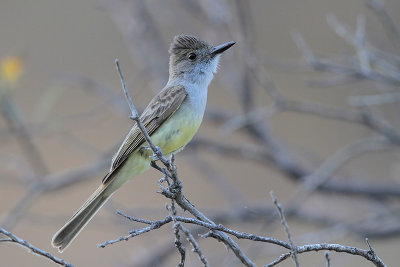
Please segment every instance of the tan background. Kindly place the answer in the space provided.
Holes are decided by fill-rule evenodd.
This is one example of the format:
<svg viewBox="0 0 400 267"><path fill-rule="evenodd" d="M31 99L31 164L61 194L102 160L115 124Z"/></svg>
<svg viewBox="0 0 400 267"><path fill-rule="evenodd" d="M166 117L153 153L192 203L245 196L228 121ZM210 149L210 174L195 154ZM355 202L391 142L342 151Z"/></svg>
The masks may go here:
<svg viewBox="0 0 400 267"><path fill-rule="evenodd" d="M127 109L122 101L119 110L107 107L99 96L72 82L72 76L81 75L111 86L117 96L121 97L119 80L114 65L114 59L119 57L136 104L142 108L162 86L147 73L144 79L138 74L140 61L132 58L127 43L102 2L94 1L12 1L3 0L0 4L0 57L8 55L23 55L26 70L12 96L18 104L51 173L66 170L96 161L101 153L111 149L121 142L130 125ZM379 21L365 6L363 1L329 1L305 0L263 1L249 1L253 17L257 54L274 60L299 59L301 55L291 37L292 30L299 30L315 52L326 55L352 50L349 46L333 32L326 21L326 15L332 13L354 29L357 14L367 14L367 37L379 47L390 49ZM155 193L160 174L152 169L121 189L61 257L78 266L133 266L169 242L173 246L173 235L170 226L143 236L102 249L95 247L99 243L119 237L132 228L131 224L114 214L117 208L141 218L155 219L164 217L165 198ZM284 112L273 119L274 133L300 155L308 157L305 161L317 165L343 145L371 133L365 128L335 121ZM50 245L52 235L96 188L106 167L95 178L61 190L41 196L11 230L16 235L49 252L57 253ZM200 157L210 163L237 190L241 192L242 203L271 204L269 191L273 190L282 202L290 198L297 185L272 168L203 151ZM159 4L155 1L148 1L152 14L162 21L161 33L164 44L161 51L152 51L160 54L160 63L167 76L167 46L175 34L186 33L195 34L214 44L231 40L226 33L214 33L197 19L179 9L179 1L170 0ZM311 79L318 79L320 74L289 72L272 66L267 68L269 75L285 95L335 105L347 105L347 97L364 84L340 86L331 88L308 87L306 82ZM186 196L205 212L232 208L231 204L211 182L191 162L197 158L189 149L176 157ZM4 214L20 199L27 185L10 164L13 158L23 159L23 153L0 119L0 188L0 214ZM398 152L376 153L356 160L344 170L361 179L378 179L384 183L400 183ZM309 199L304 205L313 210L319 210L352 221L375 213L378 208L372 209L365 204L363 199L329 195ZM208 107L218 106L240 113L238 102L225 81L230 79L229 70L236 67L234 56L243 47L239 43L223 56L220 69L210 88ZM331 229L294 221L289 222L296 243L329 242L366 248L365 242L359 237ZM0 266L51 266L55 264L44 258L35 256L12 244L2 243L0 247ZM375 249L388 266L395 266L400 245L399 236L391 238L372 240ZM220 125L206 120L200 129L199 136L209 137L216 141L250 142L248 138L239 132L225 137L218 129ZM211 240L203 240L200 244L212 265L232 266L238 263L220 259L219 254L230 255L222 245ZM231 225L236 229L286 239L283 229L278 225L263 232L261 227L248 224ZM365 266L369 264L360 257L332 253L332 266ZM283 251L269 244L256 244L262 251L255 263L263 265L280 255ZM325 266L323 253L310 253L299 256L303 266ZM388 9L396 22L400 21L400 1L387 1ZM256 94L259 104L267 104L268 98L260 87ZM200 266L196 257L188 251L188 266ZM175 266L178 258L177 253L170 258L169 266ZM293 266L288 259L280 266ZM246 250L250 242L242 242Z"/></svg>

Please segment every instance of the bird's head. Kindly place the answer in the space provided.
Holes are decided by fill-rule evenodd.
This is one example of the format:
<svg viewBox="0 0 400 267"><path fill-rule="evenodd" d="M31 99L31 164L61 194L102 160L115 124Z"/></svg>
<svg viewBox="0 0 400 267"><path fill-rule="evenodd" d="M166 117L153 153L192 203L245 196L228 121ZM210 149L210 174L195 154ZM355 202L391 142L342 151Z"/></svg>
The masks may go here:
<svg viewBox="0 0 400 267"><path fill-rule="evenodd" d="M193 80L193 82L205 79L211 81L213 74L217 71L219 59L222 52L223 52L235 44L235 42L230 42L217 46L213 46L201 40L197 37L188 35L179 35L174 37L174 39L170 47L170 78L177 78Z"/></svg>

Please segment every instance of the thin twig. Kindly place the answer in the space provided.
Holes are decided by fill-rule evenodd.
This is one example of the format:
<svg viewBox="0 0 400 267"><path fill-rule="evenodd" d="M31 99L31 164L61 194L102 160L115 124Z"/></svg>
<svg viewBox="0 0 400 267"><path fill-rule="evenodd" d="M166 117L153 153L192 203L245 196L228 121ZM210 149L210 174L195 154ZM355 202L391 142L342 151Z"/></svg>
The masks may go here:
<svg viewBox="0 0 400 267"><path fill-rule="evenodd" d="M26 190L24 194L4 216L0 222L1 227L9 228L15 226L18 221L28 210L31 205L42 195L47 192L63 189L70 186L89 179L98 177L96 175L109 165L109 153L104 153L100 158L100 159L91 164L73 169L50 174L35 182Z"/></svg>
<svg viewBox="0 0 400 267"><path fill-rule="evenodd" d="M381 19L383 25L387 31L389 35L389 38L393 41L394 45L400 48L400 31L394 22L392 18L388 13L386 9L385 4L383 0L367 0L366 2L368 7L372 9L377 15L379 19Z"/></svg>
<svg viewBox="0 0 400 267"><path fill-rule="evenodd" d="M154 222L151 221L138 218L133 217L126 214L121 211L117 211L117 214L123 216L125 218L129 219L129 220L137 222L146 224L150 225Z"/></svg>
<svg viewBox="0 0 400 267"><path fill-rule="evenodd" d="M393 93L388 93L369 95L363 95L353 96L349 97L349 101L350 105L357 107L380 105L388 104L400 102L400 93L395 92Z"/></svg>
<svg viewBox="0 0 400 267"><path fill-rule="evenodd" d="M375 264L376 266L381 267L386 267L386 266L383 262L377 255L373 255L370 250L365 250L352 247L348 246L345 246L337 244L333 244L319 243L321 244L316 244L300 246L297 246L297 253L302 253L312 251L322 251L324 250L340 252L344 252L349 254L361 256Z"/></svg>
<svg viewBox="0 0 400 267"><path fill-rule="evenodd" d="M357 27L355 39L355 46L357 47L357 51L359 59L361 71L366 74L368 74L371 72L371 68L369 54L368 50L366 48L366 40L365 42L366 34L366 19L364 15L358 15L357 18Z"/></svg>
<svg viewBox="0 0 400 267"><path fill-rule="evenodd" d="M178 251L180 255L180 262L177 267L184 267L185 263L186 255L186 250L181 241L181 238L179 232L181 228L181 224L175 218L177 214L174 201L172 198L171 202L171 206L167 206L167 210L169 210L169 211L174 223L173 226L175 238L174 244Z"/></svg>
<svg viewBox="0 0 400 267"><path fill-rule="evenodd" d="M164 165L169 165L169 161L162 154L162 152L159 147L155 146L148 133L147 130L143 124L134 105L131 97L126 86L125 78L124 77L119 64L119 60L117 59L116 58L115 62L117 69L118 73L119 73L123 91L124 91L125 96L130 109L131 113L130 119L134 120L137 124L143 135L144 135L145 139L151 148L155 156L162 161Z"/></svg>
<svg viewBox="0 0 400 267"><path fill-rule="evenodd" d="M284 227L288 237L289 242L291 247L292 253L292 257L296 266L297 267L301 266L300 265L298 260L296 248L292 240L290 230L285 217L282 206L281 205L275 195L273 191L271 191L270 194L277 209L280 216L281 222Z"/></svg>
<svg viewBox="0 0 400 267"><path fill-rule="evenodd" d="M18 107L16 102L12 98L10 94L3 88L0 88L0 111L3 116L8 127L26 155L35 173L35 179L41 179L45 175L49 173L48 167L42 154L39 149L34 142L32 137L26 126L24 121L20 114L21 112Z"/></svg>
<svg viewBox="0 0 400 267"><path fill-rule="evenodd" d="M398 85L400 82L400 76L396 67L390 61L397 57L394 55L387 56L388 59L378 56L382 52L373 47L365 41L365 23L361 16L358 22L358 30L357 34L354 34L349 31L347 27L338 21L335 16L329 15L327 18L328 22L338 35L352 45L358 54L359 65L350 64L346 65L336 63L331 60L317 58L302 37L300 33L296 32L293 36L294 40L309 64L314 70L327 71L340 74L342 76L347 79L351 77L368 79L389 84ZM369 67L370 61L374 63L374 68Z"/></svg>
<svg viewBox="0 0 400 267"><path fill-rule="evenodd" d="M286 254L282 254L280 257L266 265L263 267L271 267L276 265L287 259L292 253L284 253Z"/></svg>
<svg viewBox="0 0 400 267"><path fill-rule="evenodd" d="M381 68L371 69L367 71L363 68L357 68L351 67L355 74L357 74L359 77L395 85L398 85L400 82L400 76L398 71L392 71L398 69L387 60L382 57L377 56L377 50L368 43L364 41L364 43L360 45L359 41L363 38L362 27L364 27L361 18L359 25L360 32L359 35L362 38L358 38L357 34L352 34L348 27L343 24L333 15L328 15L327 19L330 26L334 29L336 33L354 47L354 48L360 55L360 49L364 51L361 54L377 61L376 64Z"/></svg>
<svg viewBox="0 0 400 267"><path fill-rule="evenodd" d="M98 245L98 247L103 248L109 245L117 243L122 241L126 241L133 237L146 233L152 230L158 229L162 226L172 221L172 217L168 216L163 220L153 222L150 226L146 227L141 229L135 230L130 231L129 235L123 236L117 239L104 242L104 243Z"/></svg>
<svg viewBox="0 0 400 267"><path fill-rule="evenodd" d="M204 267L208 267L209 265L207 258L204 255L199 245L193 236L188 229L181 224L179 227L184 232L187 237L187 239L192 246L193 246L193 250L192 251L198 255L200 260L203 264Z"/></svg>
<svg viewBox="0 0 400 267"><path fill-rule="evenodd" d="M310 175L304 178L303 182L290 201L289 207L289 213L296 209L300 203L304 203L305 198L309 197L311 193L329 181L337 171L350 161L350 160L367 152L383 150L389 148L390 144L386 138L381 136L368 138L360 139L336 151L331 157L326 160Z"/></svg>
<svg viewBox="0 0 400 267"><path fill-rule="evenodd" d="M326 251L325 254L326 263L326 267L331 267L331 262L330 255L328 251Z"/></svg>
<svg viewBox="0 0 400 267"><path fill-rule="evenodd" d="M370 243L368 238L365 239L367 244L368 245L370 254L373 259L377 259L377 258L379 259L375 251Z"/></svg>
<svg viewBox="0 0 400 267"><path fill-rule="evenodd" d="M24 240L18 237L4 229L5 228L0 227L0 232L5 235L9 237L11 241L29 249L32 253L45 257L60 265L69 267L73 267L75 266L67 262L62 259L58 258L47 252L41 249L36 247Z"/></svg>

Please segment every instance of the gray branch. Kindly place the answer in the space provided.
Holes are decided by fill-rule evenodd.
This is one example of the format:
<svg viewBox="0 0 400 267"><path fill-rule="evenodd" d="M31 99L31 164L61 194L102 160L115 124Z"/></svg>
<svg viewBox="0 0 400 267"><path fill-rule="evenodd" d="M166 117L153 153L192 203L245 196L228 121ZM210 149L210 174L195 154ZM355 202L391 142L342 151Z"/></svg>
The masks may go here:
<svg viewBox="0 0 400 267"><path fill-rule="evenodd" d="M60 265L68 267L73 267L75 266L67 262L62 259L58 258L47 252L32 245L25 240L24 240L5 230L4 228L0 227L0 232L10 238L9 241L20 245L26 248L33 253L47 258ZM9 240L3 239L1 240L3 241L7 241Z"/></svg>
<svg viewBox="0 0 400 267"><path fill-rule="evenodd" d="M281 220L281 222L285 229L291 247L292 253L292 257L296 267L299 267L300 265L298 260L296 248L292 240L290 230L285 217L282 206L281 205L278 201L272 190L270 193L270 194L272 198L273 202L277 209Z"/></svg>
<svg viewBox="0 0 400 267"><path fill-rule="evenodd" d="M302 246L295 246L289 243L273 238L236 231L226 227L221 224L216 225L197 219L179 216L175 216L175 220L179 222L201 226L210 231L219 231L233 236L239 239L245 239L253 241L273 244L282 247L291 251L291 252L284 254L276 260L266 265L267 266L274 266L283 261L292 255L294 249L298 255L299 254L314 251L330 251L341 252L360 256L380 267L386 266L371 247L367 250L349 246L345 246L337 244L329 244L325 243L304 245ZM106 242L98 246L100 247L104 247L108 245L127 240L138 235L157 229L173 221L171 214L162 220L156 221L152 221L135 218L124 214L120 212L117 213L132 221L148 224L150 226L131 231L129 235L121 237L118 239ZM202 236L207 237L221 238L221 235L213 236L215 232L211 232Z"/></svg>

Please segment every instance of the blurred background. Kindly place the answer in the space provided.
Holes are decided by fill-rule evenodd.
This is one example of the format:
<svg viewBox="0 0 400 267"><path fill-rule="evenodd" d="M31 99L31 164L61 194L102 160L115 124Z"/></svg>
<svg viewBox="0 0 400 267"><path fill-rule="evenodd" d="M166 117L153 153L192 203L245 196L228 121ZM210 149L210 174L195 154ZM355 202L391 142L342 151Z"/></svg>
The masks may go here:
<svg viewBox="0 0 400 267"><path fill-rule="evenodd" d="M172 225L101 249L97 245L144 226L115 215L117 210L141 219L158 220L169 214L164 205L170 201L156 192L161 174L154 169L142 174L118 191L61 257L49 244L53 235L97 187L109 168L111 157L132 125L114 62L115 58L119 59L135 104L141 111L166 82L168 75L168 47L174 36L181 33L195 35L214 45L233 40L238 43L222 56L219 70L210 87L205 119L193 142L175 158L186 197L210 218L233 229L288 240L270 196L272 189L284 208L295 244L334 243L368 249L365 238L369 238L377 253L388 266L395 266L400 245L400 110L398 104L400 100L400 2L396 0L356 0L210 1L191 0L143 1L136 0L98 1L20 1L2 0L0 6L0 51L1 67L0 102L0 226L35 245L78 266L176 266L180 257L175 247ZM0 266L55 266L49 259L35 256L8 241L0 244ZM240 262L220 243L211 238L197 239L211 266L241 266ZM274 245L238 240L240 247L258 265L263 266L288 251ZM361 257L331 252L332 266L373 266ZM304 266L325 266L324 252L299 254L299 261ZM187 243L187 266L202 266ZM279 266L294 266L289 258ZM204 234L207 230L195 228L194 233Z"/></svg>

